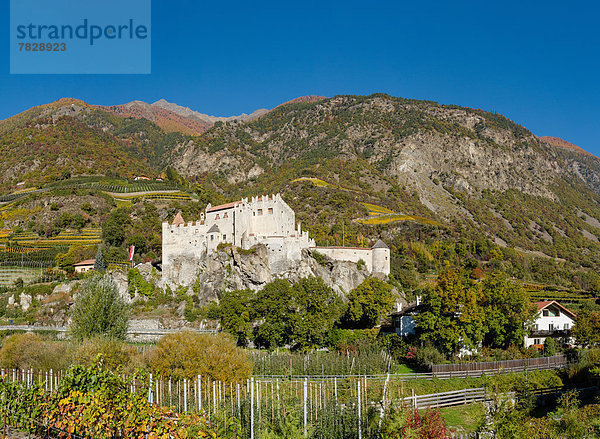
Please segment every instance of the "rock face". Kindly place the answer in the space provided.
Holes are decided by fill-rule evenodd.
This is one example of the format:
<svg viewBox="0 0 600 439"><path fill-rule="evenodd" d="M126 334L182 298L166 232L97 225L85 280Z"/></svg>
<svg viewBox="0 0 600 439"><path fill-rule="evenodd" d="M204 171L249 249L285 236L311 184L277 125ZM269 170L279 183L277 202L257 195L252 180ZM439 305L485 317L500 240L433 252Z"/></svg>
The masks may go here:
<svg viewBox="0 0 600 439"><path fill-rule="evenodd" d="M211 254L204 260L193 260L189 258L180 258L175 260L173 272L175 281L171 283L163 281L163 286L168 286L174 289L179 285L191 287L198 296L201 306L218 300L221 292L242 289L260 290L266 284L276 279L285 278L293 282L305 277L313 276L320 277L339 294L343 296L363 282L370 275L366 269L358 269L356 263L335 261L326 257L321 266L311 255L309 250L303 250L301 261L278 265L276 269L270 267L267 248L263 245L257 245L249 251L243 251L236 247L228 247Z"/></svg>

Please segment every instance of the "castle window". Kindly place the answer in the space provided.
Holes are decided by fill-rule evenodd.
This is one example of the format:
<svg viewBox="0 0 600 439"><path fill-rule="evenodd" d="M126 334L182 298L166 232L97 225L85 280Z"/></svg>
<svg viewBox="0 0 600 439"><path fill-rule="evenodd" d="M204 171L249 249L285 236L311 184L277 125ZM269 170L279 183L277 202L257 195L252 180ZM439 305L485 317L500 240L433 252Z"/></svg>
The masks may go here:
<svg viewBox="0 0 600 439"><path fill-rule="evenodd" d="M226 213L224 213L223 218L228 218L228 214Z"/></svg>
<svg viewBox="0 0 600 439"><path fill-rule="evenodd" d="M223 239L225 242L226 238L226 234L223 234Z"/></svg>
<svg viewBox="0 0 600 439"><path fill-rule="evenodd" d="M214 239L214 235L211 235L211 241L215 240Z"/></svg>
<svg viewBox="0 0 600 439"><path fill-rule="evenodd" d="M216 213L215 220L216 220L220 218L218 213L217 215Z"/></svg>
<svg viewBox="0 0 600 439"><path fill-rule="evenodd" d="M262 209L258 209L258 214L259 216L263 214L263 210Z"/></svg>
<svg viewBox="0 0 600 439"><path fill-rule="evenodd" d="M268 208L268 214L271 214L272 216L273 212L273 208Z"/></svg>

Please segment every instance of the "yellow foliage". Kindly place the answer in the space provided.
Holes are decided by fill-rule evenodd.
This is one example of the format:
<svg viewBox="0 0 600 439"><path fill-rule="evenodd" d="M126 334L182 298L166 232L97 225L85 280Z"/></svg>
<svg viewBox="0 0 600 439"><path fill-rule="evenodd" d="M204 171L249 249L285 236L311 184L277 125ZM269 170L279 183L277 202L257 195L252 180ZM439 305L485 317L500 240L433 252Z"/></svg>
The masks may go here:
<svg viewBox="0 0 600 439"><path fill-rule="evenodd" d="M74 354L74 363L85 366L92 366L100 354L101 356L102 366L109 370L118 370L133 371L137 352L136 348L121 341L102 337L95 337L84 341L80 344L76 346Z"/></svg>
<svg viewBox="0 0 600 439"><path fill-rule="evenodd" d="M395 213L391 210L382 206L380 206L368 203L361 202L362 205L366 207L369 211L370 216L371 215L391 214Z"/></svg>
<svg viewBox="0 0 600 439"><path fill-rule="evenodd" d="M252 364L245 351L237 347L233 339L225 334L202 334L189 331L184 331L164 336L160 339L150 358L151 368L164 377L195 379L199 375L216 381L229 382L240 382L250 377L252 369Z"/></svg>
<svg viewBox="0 0 600 439"><path fill-rule="evenodd" d="M388 224L400 221L412 221L424 224L441 226L441 224L433 220L427 218L416 216L407 215L399 214L386 214L382 215L363 219L356 220L362 224L371 225L375 225Z"/></svg>
<svg viewBox="0 0 600 439"><path fill-rule="evenodd" d="M70 356L63 343L57 342L48 342L44 340L38 335L31 333L25 333L23 334L15 334L7 337L0 351L0 367L7 369L29 369L31 368L41 370L56 369L62 369L68 365Z"/></svg>

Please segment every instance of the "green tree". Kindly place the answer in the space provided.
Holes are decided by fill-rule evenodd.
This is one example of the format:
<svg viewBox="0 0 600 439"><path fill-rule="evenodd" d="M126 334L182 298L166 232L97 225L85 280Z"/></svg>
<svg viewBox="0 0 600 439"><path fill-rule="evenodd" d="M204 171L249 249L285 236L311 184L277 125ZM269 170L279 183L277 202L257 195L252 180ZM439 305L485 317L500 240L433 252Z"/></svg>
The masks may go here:
<svg viewBox="0 0 600 439"><path fill-rule="evenodd" d="M484 312L477 299L479 294L478 287L465 277L456 269L447 267L439 276L436 286L426 290L422 306L424 310L415 317L416 324L423 340L429 341L444 353L449 354L457 354L461 348L476 348L483 339L485 321Z"/></svg>
<svg viewBox="0 0 600 439"><path fill-rule="evenodd" d="M73 336L78 339L84 339L99 335L119 339L125 339L129 325L130 311L129 305L119 293L116 283L109 276L97 274L83 282L81 291L75 301L72 313L72 321L70 329Z"/></svg>
<svg viewBox="0 0 600 439"><path fill-rule="evenodd" d="M376 278L368 278L360 285L350 292L348 296L349 301L347 309L342 319L345 326L357 329L369 329L378 325L385 316L391 312L394 302L393 289L391 285Z"/></svg>
<svg viewBox="0 0 600 439"><path fill-rule="evenodd" d="M341 315L342 309L342 300L321 278L309 277L301 279L293 285L293 305L294 312L290 315L291 337L294 349L304 350L324 346L327 333L331 330Z"/></svg>
<svg viewBox="0 0 600 439"><path fill-rule="evenodd" d="M234 336L237 342L238 346L247 346L252 329L250 313L252 309L253 294L251 290L237 290L229 292L223 292L220 298L219 304L211 304L206 310L207 318L218 319L223 330Z"/></svg>
<svg viewBox="0 0 600 439"><path fill-rule="evenodd" d="M507 275L501 272L493 272L481 283L482 303L485 311L486 325L486 334L484 340L484 345L494 348L506 349L509 345L522 346L528 324L532 322L535 312L531 304L529 296L520 285L510 281Z"/></svg>
<svg viewBox="0 0 600 439"><path fill-rule="evenodd" d="M576 343L584 347L600 346L600 312L593 311L587 307L583 307L577 316L575 325L572 331L572 335L575 337Z"/></svg>
<svg viewBox="0 0 600 439"><path fill-rule="evenodd" d="M111 245L119 246L124 242L126 234L127 228L131 223L127 210L124 208L119 208L112 211L102 225L103 238Z"/></svg>
<svg viewBox="0 0 600 439"><path fill-rule="evenodd" d="M260 325L256 326L254 334L254 340L258 347L263 347L269 349L284 345L290 342L291 331L290 322L290 316L294 313L293 300L296 293L289 281L284 279L279 279L268 284L261 290L257 292L252 304L253 312L253 319L261 321Z"/></svg>
<svg viewBox="0 0 600 439"><path fill-rule="evenodd" d="M558 349L556 341L552 338L548 336L545 340L544 345L544 355L547 356L553 356L557 354Z"/></svg>
<svg viewBox="0 0 600 439"><path fill-rule="evenodd" d="M103 258L103 254L100 246L98 246L97 252L94 264L94 270L98 271L99 272L104 272L106 268L106 266Z"/></svg>

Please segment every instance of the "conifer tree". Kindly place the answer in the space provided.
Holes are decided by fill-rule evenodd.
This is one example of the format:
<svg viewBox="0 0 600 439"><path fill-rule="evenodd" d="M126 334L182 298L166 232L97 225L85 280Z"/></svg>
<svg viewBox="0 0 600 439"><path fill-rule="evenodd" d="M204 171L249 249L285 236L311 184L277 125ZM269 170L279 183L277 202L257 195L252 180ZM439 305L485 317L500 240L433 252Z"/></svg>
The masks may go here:
<svg viewBox="0 0 600 439"><path fill-rule="evenodd" d="M104 272L106 268L103 258L103 254L102 253L101 248L99 245L97 252L95 261L94 266L94 270L100 272Z"/></svg>

